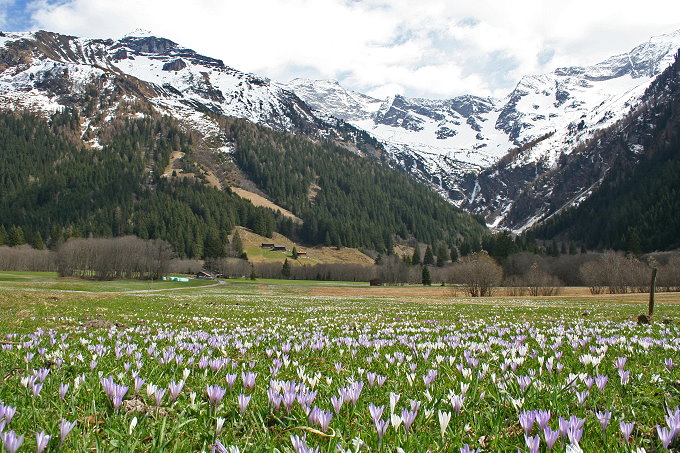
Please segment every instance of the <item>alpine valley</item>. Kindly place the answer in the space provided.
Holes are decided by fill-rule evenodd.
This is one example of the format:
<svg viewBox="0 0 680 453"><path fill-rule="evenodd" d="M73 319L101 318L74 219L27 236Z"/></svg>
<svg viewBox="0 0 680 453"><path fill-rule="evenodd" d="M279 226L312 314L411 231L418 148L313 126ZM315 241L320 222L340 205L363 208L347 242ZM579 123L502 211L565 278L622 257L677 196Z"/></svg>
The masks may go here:
<svg viewBox="0 0 680 453"><path fill-rule="evenodd" d="M430 243L441 239L451 244L481 234L482 226L460 210L469 211L492 227L521 232L580 205L598 191L614 167L639 165L650 153L658 128L631 128L629 124L652 121L642 112L677 104L677 86L658 82L658 78L676 79L680 31L655 37L627 52L590 66L559 68L548 74L524 76L504 99L469 95L442 100L406 98L398 95L381 100L343 88L337 82L296 79L286 84L243 72L163 38L137 31L118 40L80 38L41 31L29 33L0 33L0 109L54 118L63 130L44 133L60 135L65 147L80 143L93 153L115 149L130 162L134 161L116 141L122 125L144 119L144 128L178 137L158 149L136 136L131 141L146 157L124 174L140 170L139 180L147 192L181 198L168 182L189 174L233 195L228 187L246 189L293 213L291 217L265 215L236 206L230 218L214 223L215 230L243 224L268 232L294 230L306 242L387 249L394 234ZM116 219L102 234L133 233L145 238L138 225L153 222L141 213L114 211L102 214ZM63 155L54 154L43 170L27 164L26 181L12 186L17 194L47 178L45 168L63 162ZM186 256L201 256L195 249L202 238L178 239L171 241ZM21 201L5 195L4 208L18 212ZM568 236L567 228L541 232ZM50 223L52 213L31 221ZM142 194L130 189L130 200L142 199ZM663 248L677 245L670 240L653 246ZM19 216L13 221L19 225L27 219ZM433 188L438 197L415 180Z"/></svg>

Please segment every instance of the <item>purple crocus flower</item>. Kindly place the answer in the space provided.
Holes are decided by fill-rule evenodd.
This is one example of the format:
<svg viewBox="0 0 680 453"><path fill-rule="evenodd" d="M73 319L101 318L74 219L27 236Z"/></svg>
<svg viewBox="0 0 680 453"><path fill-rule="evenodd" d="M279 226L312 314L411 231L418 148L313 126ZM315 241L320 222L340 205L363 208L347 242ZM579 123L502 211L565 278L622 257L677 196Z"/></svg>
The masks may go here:
<svg viewBox="0 0 680 453"><path fill-rule="evenodd" d="M7 425L11 422L16 412L16 407L12 407L8 405L4 406L5 405L0 404L0 419L4 419L6 421Z"/></svg>
<svg viewBox="0 0 680 453"><path fill-rule="evenodd" d="M531 436L529 436L525 434L525 440L526 444L530 451L530 453L539 453L540 439L539 435Z"/></svg>
<svg viewBox="0 0 680 453"><path fill-rule="evenodd" d="M583 406L589 394L588 390L581 392L576 392L577 400L579 404L579 405Z"/></svg>
<svg viewBox="0 0 680 453"><path fill-rule="evenodd" d="M405 432L407 436L410 428L413 422L414 422L417 415L417 411L412 411L405 409L403 409L401 413L401 417L403 421L404 425Z"/></svg>
<svg viewBox="0 0 680 453"><path fill-rule="evenodd" d="M628 423L621 421L620 424L620 429L627 443L631 442L630 441L630 437L634 426L634 422Z"/></svg>
<svg viewBox="0 0 680 453"><path fill-rule="evenodd" d="M215 385L206 387L208 398L211 405L215 406L219 405L221 401L226 393L226 389L223 388L216 384Z"/></svg>
<svg viewBox="0 0 680 453"><path fill-rule="evenodd" d="M680 408L676 407L672 412L670 408L667 408L667 412L668 414L665 418L668 426L671 431L672 438L676 436L676 435L680 435Z"/></svg>
<svg viewBox="0 0 680 453"><path fill-rule="evenodd" d="M536 411L529 411L523 410L518 416L520 424L526 435L530 433L537 415Z"/></svg>
<svg viewBox="0 0 680 453"><path fill-rule="evenodd" d="M471 448L467 443L460 448L460 453L477 453L480 451L477 449Z"/></svg>
<svg viewBox="0 0 680 453"><path fill-rule="evenodd" d="M33 398L37 398L42 390L43 386L43 384L41 383L31 383L31 385L30 385Z"/></svg>
<svg viewBox="0 0 680 453"><path fill-rule="evenodd" d="M145 382L145 379L138 376L135 376L134 381L134 393L135 395L139 393L140 390Z"/></svg>
<svg viewBox="0 0 680 453"><path fill-rule="evenodd" d="M621 385L625 385L628 383L630 376L630 371L624 371L623 369L619 369L619 372Z"/></svg>
<svg viewBox="0 0 680 453"><path fill-rule="evenodd" d="M381 418L385 407L384 405L379 407L372 403L370 403L369 406L369 411L374 422L375 422Z"/></svg>
<svg viewBox="0 0 680 453"><path fill-rule="evenodd" d="M553 430L548 426L546 426L543 430L543 431L545 442L549 450L553 450L552 449L558 439L560 434L560 430Z"/></svg>
<svg viewBox="0 0 680 453"><path fill-rule="evenodd" d="M569 421L565 419L561 416L558 420L558 430L560 434L561 437L564 438L567 436L567 432L570 426Z"/></svg>
<svg viewBox="0 0 680 453"><path fill-rule="evenodd" d="M62 383L60 384L59 393L60 399L64 400L67 393L69 389L70 385L71 384L66 383Z"/></svg>
<svg viewBox="0 0 680 453"><path fill-rule="evenodd" d="M453 410L455 411L457 415L460 415L464 402L465 398L461 395L455 395L451 398L451 402Z"/></svg>
<svg viewBox="0 0 680 453"><path fill-rule="evenodd" d="M227 449L220 441L216 439L215 442L214 446L212 449L213 452L222 453L230 453L230 449Z"/></svg>
<svg viewBox="0 0 680 453"><path fill-rule="evenodd" d="M50 435L46 435L44 431L39 432L41 433L35 433L36 439L37 448L37 453L42 453L45 449L50 441L51 437Z"/></svg>
<svg viewBox="0 0 680 453"><path fill-rule="evenodd" d="M237 376L237 374L235 374L227 373L226 376L225 376L228 387L231 388L234 386Z"/></svg>
<svg viewBox="0 0 680 453"><path fill-rule="evenodd" d="M7 453L15 453L19 448L23 442L24 436L17 436L15 432L12 430L6 433L2 433L2 437L3 445Z"/></svg>
<svg viewBox="0 0 680 453"><path fill-rule="evenodd" d="M254 388L257 375L258 374L253 372L247 371L249 372L242 373L242 377L244 388L248 390L252 390Z"/></svg>
<svg viewBox="0 0 680 453"><path fill-rule="evenodd" d="M538 410L536 413L536 421L538 425L540 430L544 430L551 417L551 411L549 410Z"/></svg>
<svg viewBox="0 0 680 453"><path fill-rule="evenodd" d="M658 424L656 427L659 438L661 441L664 449L667 450L673 438L673 433L670 429L666 428L661 428Z"/></svg>
<svg viewBox="0 0 680 453"><path fill-rule="evenodd" d="M307 446L306 441L306 437L303 436L302 438L296 435L291 435L290 437L295 453L318 453L319 449L318 447L314 448L314 449Z"/></svg>
<svg viewBox="0 0 680 453"><path fill-rule="evenodd" d="M247 407L251 399L250 395L247 396L241 393L242 394L239 394L237 398L241 415L245 413Z"/></svg>
<svg viewBox="0 0 680 453"><path fill-rule="evenodd" d="M160 407L163 398L167 391L167 389L165 388L159 388L155 390L154 394L156 405L156 407Z"/></svg>
<svg viewBox="0 0 680 453"><path fill-rule="evenodd" d="M321 432L326 432L328 428L333 417L333 415L331 411L327 411L321 410L318 415L318 422L321 428Z"/></svg>
<svg viewBox="0 0 680 453"><path fill-rule="evenodd" d="M627 361L627 357L625 357L619 356L614 363L615 367L620 371L625 367Z"/></svg>
<svg viewBox="0 0 680 453"><path fill-rule="evenodd" d="M176 401L183 388L184 384L184 380L180 380L179 383L174 382L176 381L171 381L168 387L170 393L170 397L171 401L172 402Z"/></svg>
<svg viewBox="0 0 680 453"><path fill-rule="evenodd" d="M576 425L570 425L568 430L567 431L567 436L569 439L570 443L574 445L578 445L579 444L582 437L584 431L583 428L580 428Z"/></svg>
<svg viewBox="0 0 680 453"><path fill-rule="evenodd" d="M72 422L68 422L67 420L63 419L62 418L60 425L60 449L63 444L64 441L68 435L73 429L76 425L77 423L77 419Z"/></svg>
<svg viewBox="0 0 680 453"><path fill-rule="evenodd" d="M611 412L607 410L608 411L602 412L598 411L597 410L596 415L602 427L603 432L606 431L608 425L609 425L611 418Z"/></svg>
<svg viewBox="0 0 680 453"><path fill-rule="evenodd" d="M374 421L379 439L383 439L382 438L386 432L389 426L389 424L387 420L386 420L379 419Z"/></svg>
<svg viewBox="0 0 680 453"><path fill-rule="evenodd" d="M664 362L665 366L669 372L671 370L674 365L673 359L671 358L666 358Z"/></svg>
<svg viewBox="0 0 680 453"><path fill-rule="evenodd" d="M608 380L608 376L606 375L597 375L595 378L595 382L597 389L601 392L603 391L606 385Z"/></svg>

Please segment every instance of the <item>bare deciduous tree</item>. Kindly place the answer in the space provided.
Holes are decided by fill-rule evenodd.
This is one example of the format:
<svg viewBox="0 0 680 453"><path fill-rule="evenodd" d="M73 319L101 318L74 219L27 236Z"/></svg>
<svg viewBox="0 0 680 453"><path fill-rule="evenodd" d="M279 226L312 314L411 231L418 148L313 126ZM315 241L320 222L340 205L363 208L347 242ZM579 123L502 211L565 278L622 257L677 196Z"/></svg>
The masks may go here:
<svg viewBox="0 0 680 453"><path fill-rule="evenodd" d="M132 236L110 239L87 239L73 238L61 245L57 251L57 269L60 276L75 276L100 280L107 280L123 278L132 279L160 279L168 270L173 254L171 246L166 242L158 239L152 240L145 240Z"/></svg>
<svg viewBox="0 0 680 453"><path fill-rule="evenodd" d="M452 267L455 282L460 283L466 286L468 294L472 297L480 297L491 296L495 288L502 282L503 276L503 269L485 251L468 256Z"/></svg>
<svg viewBox="0 0 680 453"><path fill-rule="evenodd" d="M7 271L52 271L56 270L56 262L54 253L46 250L36 250L27 245L12 247L0 246L0 270Z"/></svg>

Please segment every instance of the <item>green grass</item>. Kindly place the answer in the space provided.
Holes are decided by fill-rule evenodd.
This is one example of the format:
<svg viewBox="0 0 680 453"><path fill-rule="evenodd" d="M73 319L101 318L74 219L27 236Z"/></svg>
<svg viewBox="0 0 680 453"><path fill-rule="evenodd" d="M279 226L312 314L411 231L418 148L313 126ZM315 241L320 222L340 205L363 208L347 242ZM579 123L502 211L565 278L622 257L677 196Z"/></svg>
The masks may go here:
<svg viewBox="0 0 680 453"><path fill-rule="evenodd" d="M94 292L114 292L159 290L179 288L187 288L210 285L216 282L208 280L192 279L188 282L136 280L123 280L103 281L87 280L76 278L59 278L56 273L46 272L0 272L0 288L31 288L49 290Z"/></svg>
<svg viewBox="0 0 680 453"><path fill-rule="evenodd" d="M282 251L274 251L270 249L264 249L260 247L246 247L245 250L249 259L258 258L254 261L260 261L260 259L271 261L279 261L283 262L286 258L290 261L297 261L292 258L291 251L284 252ZM300 257L296 260L301 264L312 265L320 263L322 261L306 257Z"/></svg>
<svg viewBox="0 0 680 453"><path fill-rule="evenodd" d="M582 450L628 452L640 447L649 452L662 449L654 426L665 424L665 410L680 405L680 365L667 370L663 361L669 357L680 363L680 305L658 302L656 317L673 319L675 323L638 326L633 320L641 305L619 301L576 298L479 300L428 296L426 304L416 298L375 296L317 297L313 289L337 283L266 280L232 280L215 287L148 293L59 292L52 289L17 287L14 280L0 284L0 338L7 343L0 350L0 401L18 409L8 428L26 436L21 452L35 450L34 432L44 430L58 438L50 443L51 451L57 451L60 419L79 422L62 447L67 451L209 451L216 439L243 452L292 452L291 435L306 435L306 443L322 452L354 451L359 439L368 446L360 451L457 452L465 444L488 451L527 451L518 418L520 410L551 409L550 427L556 430L558 417L585 419ZM290 411L272 408L266 395L272 381L297 382L318 393L310 406L335 413L325 434L297 402ZM411 408L411 399L421 404L410 432L389 426L383 440L379 439L368 409L370 403L385 407L382 419L390 419L390 393L400 394L394 415ZM134 397L132 372L162 388L184 379L185 385L174 404L165 393L159 410L144 385ZM353 382L365 383L356 405L346 401L336 415L329 400ZM117 411L102 389L100 375L130 388ZM601 393L593 385L583 405L578 403L575 391L586 391L585 376L606 375L610 379ZM37 398L24 382L43 366L50 369ZM215 407L209 403L205 386L215 384L227 389L223 401ZM636 422L630 447L624 442L618 427L620 421ZM462 395L461 383L468 387L460 416L451 409L450 394ZM623 386L614 363L618 357L626 357L630 380ZM595 412L612 410L612 422L603 437ZM242 372L258 373L254 389L244 389ZM200 358L229 361L219 369L199 366ZM450 424L441 435L438 412L453 412ZM369 385L368 372L387 377L383 387ZM237 398L240 393L253 397L243 415L239 409ZM54 284L55 275L36 274L26 279ZM57 396L61 382L71 385L64 401ZM520 376L531 376L531 384L523 391L517 382ZM587 355L603 358L596 366L581 363ZM428 389L423 379L433 369L438 373ZM227 388L227 373L237 374L234 388ZM218 417L226 421L219 435L215 430ZM567 442L559 441L553 452L564 452ZM121 288L135 288L130 282L118 282ZM2 274L5 278L22 278L20 274ZM273 374L275 359L281 367ZM546 367L553 360L553 372ZM546 451L541 435L541 451Z"/></svg>

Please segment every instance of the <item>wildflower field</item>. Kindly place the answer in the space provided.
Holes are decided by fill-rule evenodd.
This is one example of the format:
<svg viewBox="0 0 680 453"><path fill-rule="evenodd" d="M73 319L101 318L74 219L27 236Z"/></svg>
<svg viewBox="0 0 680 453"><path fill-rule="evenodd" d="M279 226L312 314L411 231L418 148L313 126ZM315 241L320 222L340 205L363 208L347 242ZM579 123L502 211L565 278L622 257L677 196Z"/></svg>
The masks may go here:
<svg viewBox="0 0 680 453"><path fill-rule="evenodd" d="M618 452L679 450L680 442L680 295L659 295L653 325L638 326L634 317L646 310L644 295L617 299L612 297L494 298L479 300L456 298L442 290L420 300L409 287L407 297L384 296L352 287L351 296L341 296L342 285L332 288L335 295L325 295L313 284L269 284L265 282L228 281L220 286L131 293L70 292L0 280L0 433L5 451L88 451L371 452L552 451Z"/></svg>

